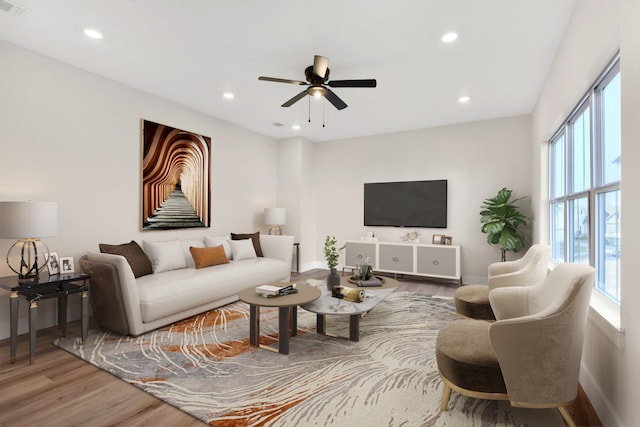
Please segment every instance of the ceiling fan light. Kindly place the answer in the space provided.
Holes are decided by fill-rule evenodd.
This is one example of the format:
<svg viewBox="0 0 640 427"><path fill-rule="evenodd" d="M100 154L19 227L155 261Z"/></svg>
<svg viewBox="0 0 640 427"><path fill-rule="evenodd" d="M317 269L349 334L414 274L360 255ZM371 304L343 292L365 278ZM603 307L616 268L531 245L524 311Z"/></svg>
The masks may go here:
<svg viewBox="0 0 640 427"><path fill-rule="evenodd" d="M309 88L309 94L314 97L319 98L325 94L326 92L325 88L324 88L320 86L314 86Z"/></svg>

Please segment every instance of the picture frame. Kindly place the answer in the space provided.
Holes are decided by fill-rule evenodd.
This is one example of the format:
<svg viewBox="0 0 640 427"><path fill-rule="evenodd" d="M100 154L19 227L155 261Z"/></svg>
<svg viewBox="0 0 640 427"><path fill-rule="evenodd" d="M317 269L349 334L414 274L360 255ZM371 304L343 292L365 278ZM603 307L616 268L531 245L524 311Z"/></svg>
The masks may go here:
<svg viewBox="0 0 640 427"><path fill-rule="evenodd" d="M59 274L60 272L60 267L59 260L57 252L49 252L48 255L46 263L49 274L50 275Z"/></svg>
<svg viewBox="0 0 640 427"><path fill-rule="evenodd" d="M64 257L60 258L60 273L63 274L73 273L74 271L74 261L73 257Z"/></svg>
<svg viewBox="0 0 640 427"><path fill-rule="evenodd" d="M452 245L452 236L445 236L444 239L443 244L446 245Z"/></svg>
<svg viewBox="0 0 640 427"><path fill-rule="evenodd" d="M434 234L432 237L432 244L440 245L444 244L444 240L446 236L441 234Z"/></svg>

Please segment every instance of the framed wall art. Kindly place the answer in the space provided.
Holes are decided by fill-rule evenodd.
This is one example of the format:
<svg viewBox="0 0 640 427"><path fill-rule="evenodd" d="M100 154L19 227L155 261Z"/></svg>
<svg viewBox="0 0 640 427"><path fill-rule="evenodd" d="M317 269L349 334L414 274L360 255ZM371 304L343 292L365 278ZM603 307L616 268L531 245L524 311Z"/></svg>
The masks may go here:
<svg viewBox="0 0 640 427"><path fill-rule="evenodd" d="M142 230L174 229L210 227L210 190L211 138L199 134L178 129L146 120L142 120L142 142L143 148L142 159L141 224Z"/></svg>

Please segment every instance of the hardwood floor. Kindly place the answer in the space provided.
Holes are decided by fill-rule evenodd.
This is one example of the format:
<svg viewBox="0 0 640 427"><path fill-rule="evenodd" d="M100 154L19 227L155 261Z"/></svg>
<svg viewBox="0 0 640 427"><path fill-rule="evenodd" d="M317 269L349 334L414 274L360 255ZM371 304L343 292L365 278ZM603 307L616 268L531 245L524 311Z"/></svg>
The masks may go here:
<svg viewBox="0 0 640 427"><path fill-rule="evenodd" d="M0 341L0 426L30 426L43 425L60 427L73 426L141 426L145 425L198 426L206 424L148 394L56 347L51 343L59 336L57 327L38 331L36 361L29 366L28 335L19 336L16 364L9 363L9 339ZM404 277L400 279L400 290L443 296L452 296L456 288L456 284ZM602 425L583 392L571 411L578 425ZM324 279L328 273L325 269L292 274L292 281L302 281L310 278ZM68 335L80 333L79 321L69 325Z"/></svg>

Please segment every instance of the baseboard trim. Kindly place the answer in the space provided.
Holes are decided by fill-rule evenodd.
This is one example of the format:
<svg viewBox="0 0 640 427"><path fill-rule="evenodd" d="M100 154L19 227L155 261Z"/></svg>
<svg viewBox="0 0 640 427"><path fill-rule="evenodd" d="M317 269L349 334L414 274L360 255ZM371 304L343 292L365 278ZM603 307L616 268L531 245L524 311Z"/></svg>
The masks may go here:
<svg viewBox="0 0 640 427"><path fill-rule="evenodd" d="M604 426L610 426L625 427L619 417L613 409L613 407L608 399L594 379L590 372L583 363L581 367L579 378L580 383L588 398L598 415Z"/></svg>

